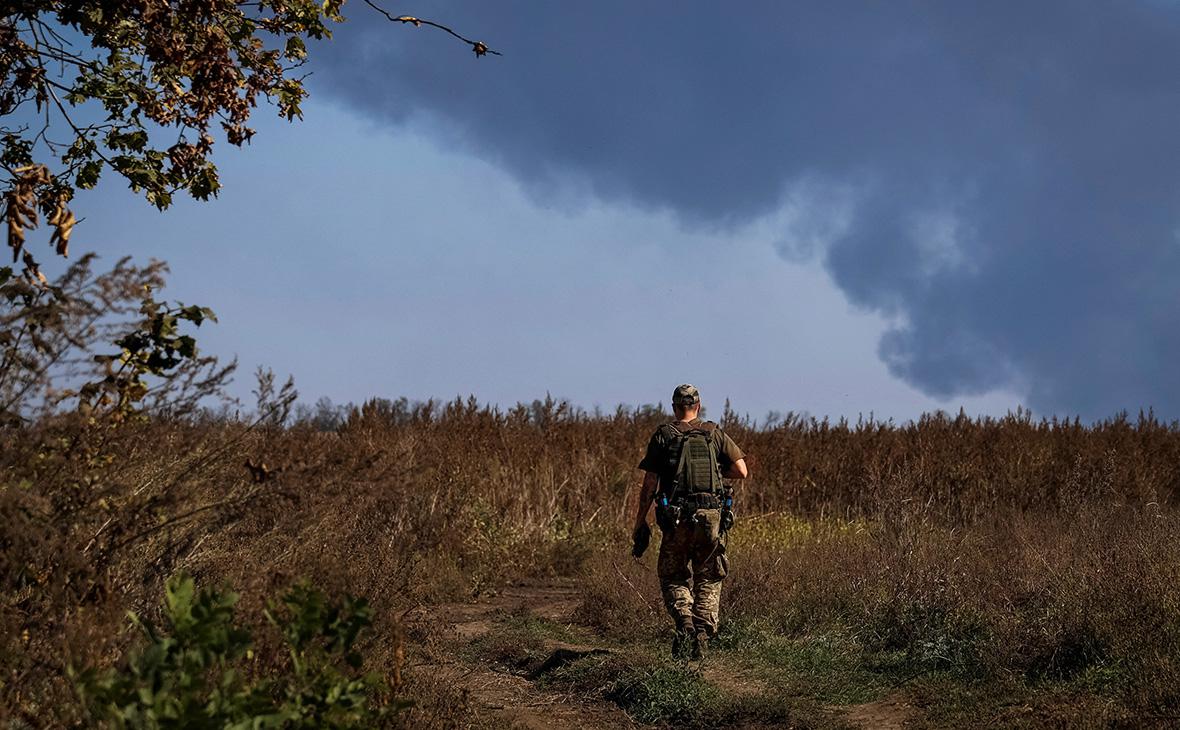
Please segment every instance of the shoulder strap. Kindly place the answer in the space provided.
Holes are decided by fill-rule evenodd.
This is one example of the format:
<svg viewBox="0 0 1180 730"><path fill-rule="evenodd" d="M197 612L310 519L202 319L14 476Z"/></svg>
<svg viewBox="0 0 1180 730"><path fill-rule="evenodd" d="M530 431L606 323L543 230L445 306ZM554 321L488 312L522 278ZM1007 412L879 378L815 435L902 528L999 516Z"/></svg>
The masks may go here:
<svg viewBox="0 0 1180 730"><path fill-rule="evenodd" d="M698 424L694 425L677 421L665 424L665 427L669 427L678 435L686 435L695 432L702 432L710 436L720 428L716 423L709 421L704 421Z"/></svg>
<svg viewBox="0 0 1180 730"><path fill-rule="evenodd" d="M675 493L681 491L679 482L681 475L685 474L685 469L689 450L686 443L682 440L675 476L676 482L673 488ZM687 433L693 433L691 431Z"/></svg>
<svg viewBox="0 0 1180 730"><path fill-rule="evenodd" d="M659 429L667 439L672 440L679 439L683 434L675 423L669 422L671 423L666 423L660 426Z"/></svg>
<svg viewBox="0 0 1180 730"><path fill-rule="evenodd" d="M665 423L658 428L666 440L665 448L668 459L667 463L671 470L671 479L661 479L658 492L671 499L677 490L676 481L683 464L684 441L691 429L681 431L681 422L674 421Z"/></svg>

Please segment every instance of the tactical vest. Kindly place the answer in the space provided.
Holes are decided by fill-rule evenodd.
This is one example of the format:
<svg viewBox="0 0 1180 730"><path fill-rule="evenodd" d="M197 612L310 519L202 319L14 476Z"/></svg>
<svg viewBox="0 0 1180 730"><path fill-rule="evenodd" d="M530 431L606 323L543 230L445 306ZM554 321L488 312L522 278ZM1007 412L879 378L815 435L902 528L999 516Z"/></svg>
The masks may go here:
<svg viewBox="0 0 1180 730"><path fill-rule="evenodd" d="M663 491L671 501L689 494L702 493L721 495L724 488L717 452L716 437L717 425L711 422L704 422L698 425L688 426L682 431L678 424L667 424L663 427L668 446L668 473L674 475L672 483Z"/></svg>

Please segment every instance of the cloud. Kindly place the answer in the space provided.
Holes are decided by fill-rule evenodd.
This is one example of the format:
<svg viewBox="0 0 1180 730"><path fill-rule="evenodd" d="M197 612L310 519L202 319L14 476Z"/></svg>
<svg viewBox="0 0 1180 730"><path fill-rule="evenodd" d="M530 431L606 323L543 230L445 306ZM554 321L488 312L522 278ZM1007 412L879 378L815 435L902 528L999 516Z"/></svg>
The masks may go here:
<svg viewBox="0 0 1180 730"><path fill-rule="evenodd" d="M779 250L789 257L818 256L850 301L898 323L880 342L879 353L894 374L929 394L946 397L1015 386L1025 391L1035 411L1098 417L1149 406L1169 417L1180 417L1180 287L1180 208L1180 83L1180 12L1162 3L1120 0L962 3L900 1L888 3L642 3L602 0L592 3L436 2L430 15L505 52L503 57L479 59L444 34L388 24L359 6L333 42L319 49L315 88L383 123L414 125L507 169L543 201L561 190L673 212L687 225L729 229L791 209Z"/></svg>

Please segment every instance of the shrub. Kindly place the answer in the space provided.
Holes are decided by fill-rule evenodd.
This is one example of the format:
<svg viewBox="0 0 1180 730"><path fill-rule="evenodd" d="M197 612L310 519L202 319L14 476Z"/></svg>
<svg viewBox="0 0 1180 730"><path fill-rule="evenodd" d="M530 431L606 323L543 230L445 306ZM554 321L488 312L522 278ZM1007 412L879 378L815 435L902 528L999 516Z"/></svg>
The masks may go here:
<svg viewBox="0 0 1180 730"><path fill-rule="evenodd" d="M400 701L385 702L392 688L377 675L359 675L363 658L352 648L360 632L370 624L371 611L363 599L348 598L334 603L305 583L295 586L266 615L281 634L291 660L285 671L249 680L253 652L250 632L234 623L235 593L196 589L193 579L179 573L167 581L164 602L166 626L162 631L132 613L132 622L142 631L144 643L132 650L120 667L101 671L89 667L73 676L77 689L93 723L132 728L336 728L369 727L383 717L404 707Z"/></svg>

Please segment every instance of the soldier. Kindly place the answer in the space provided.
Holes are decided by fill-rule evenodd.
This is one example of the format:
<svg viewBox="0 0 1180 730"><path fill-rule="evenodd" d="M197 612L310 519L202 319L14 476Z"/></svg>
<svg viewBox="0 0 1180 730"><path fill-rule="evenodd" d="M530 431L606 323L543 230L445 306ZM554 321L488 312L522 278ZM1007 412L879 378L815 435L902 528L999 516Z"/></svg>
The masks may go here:
<svg viewBox="0 0 1180 730"><path fill-rule="evenodd" d="M682 658L687 651L693 659L703 659L709 639L717 633L721 580L727 575L726 534L733 520L731 495L721 478L744 479L749 475L742 450L714 423L699 419L701 404L698 389L686 383L675 388L672 401L676 421L660 426L653 434L639 468L646 472L635 522L633 555L641 556L651 535L646 517L654 500L657 504L656 517L662 533L657 572L665 605L677 627L672 647L673 657Z"/></svg>

